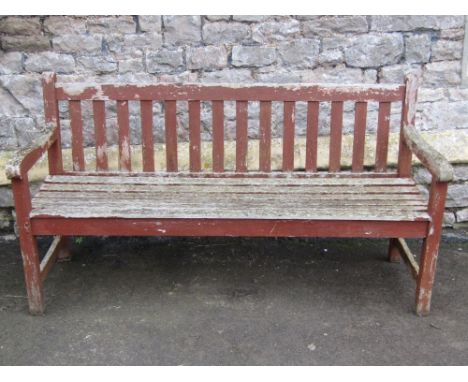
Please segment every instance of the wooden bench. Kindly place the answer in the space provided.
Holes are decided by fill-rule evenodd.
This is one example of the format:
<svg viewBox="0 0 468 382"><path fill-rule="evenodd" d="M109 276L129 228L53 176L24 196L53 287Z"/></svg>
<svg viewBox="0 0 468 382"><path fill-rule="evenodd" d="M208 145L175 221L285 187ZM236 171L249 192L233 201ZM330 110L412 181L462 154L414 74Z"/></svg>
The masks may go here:
<svg viewBox="0 0 468 382"><path fill-rule="evenodd" d="M429 311L448 183L454 175L450 164L423 140L414 126L418 78L410 75L403 85L357 85L343 86L302 84L290 85L201 85L195 84L111 85L59 84L54 73L46 73L43 79L45 114L45 136L35 144L20 151L7 167L7 174L12 183L30 312L35 315L44 313L43 283L54 261L69 256L67 238L71 236L221 236L389 238L389 260L396 261L403 257L416 281L416 313L426 315ZM236 146L235 167L232 172L225 169L224 101L234 101L236 105ZM129 104L138 102L141 109L142 167L141 171L132 171L129 119ZM247 166L249 102L260 102L258 168L254 171ZM179 171L177 121L178 105L188 101L189 143L189 171ZM307 103L306 156L301 169L295 169L295 102ZM352 165L347 169L342 166L342 146L344 102L353 102L355 111ZM118 171L110 171L106 138L106 108L108 104L116 105L118 128ZM212 164L210 171L201 169L201 105L204 101L211 104ZM318 168L319 107L321 103L330 105L330 141L327 169ZM368 108L370 102L379 102L374 165L370 168L363 166ZM272 171L272 102L282 103L282 171ZM92 103L96 168L86 168L84 151L82 105L86 102ZM163 103L166 168L154 161L153 102ZM402 106L397 169L387 167L391 104ZM71 131L72 169L67 171L63 167L59 104L68 106ZM32 199L28 182L28 170L47 152L50 174ZM433 176L428 200L411 177L412 154L416 155ZM41 262L36 241L41 234L54 236L53 244ZM405 243L405 238L423 238L419 265Z"/></svg>

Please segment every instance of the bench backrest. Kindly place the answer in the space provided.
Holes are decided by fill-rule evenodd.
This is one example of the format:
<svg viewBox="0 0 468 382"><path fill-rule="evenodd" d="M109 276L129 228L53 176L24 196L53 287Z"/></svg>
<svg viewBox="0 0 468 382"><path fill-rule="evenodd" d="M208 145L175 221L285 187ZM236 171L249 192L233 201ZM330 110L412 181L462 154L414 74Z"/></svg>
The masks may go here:
<svg viewBox="0 0 468 382"><path fill-rule="evenodd" d="M328 172L342 172L342 147L344 102L354 102L354 122L351 172L364 172L364 155L368 108L370 102L378 102L378 114L376 132L375 163L371 171L378 173L388 172L387 163L391 106L398 103L401 108L401 125L414 123L417 86L417 77L408 77L403 85L312 85L308 84L278 85L259 84L251 85L158 84L152 85L110 85L58 84L54 73L46 73L43 80L46 121L60 125L59 110L60 103L68 104L70 124L73 171L94 171L85 167L82 106L83 101L92 103L92 111L96 152L96 171L108 171L106 131L106 103L116 103L119 171L132 171L129 117L129 102L138 102L140 106L142 149L142 168L144 172L162 171L179 172L177 122L178 105L182 102L188 102L188 128L190 172L202 172L200 119L201 103L206 102L211 103L212 153L212 172L225 172L225 117L224 102L235 101L235 172L242 173L250 170L247 165L248 131L248 102L259 102L259 148L258 169L262 172L271 172L272 112L272 102L282 102L282 171L289 172L295 170L295 106L298 101L307 104L306 136L306 151L303 169L309 172L318 172L317 166L320 104L330 103ZM162 168L154 162L153 119L153 102L161 102L163 106L166 166ZM410 176L411 153L400 139L398 170L394 171L398 176ZM58 172L63 171L61 162L53 171Z"/></svg>

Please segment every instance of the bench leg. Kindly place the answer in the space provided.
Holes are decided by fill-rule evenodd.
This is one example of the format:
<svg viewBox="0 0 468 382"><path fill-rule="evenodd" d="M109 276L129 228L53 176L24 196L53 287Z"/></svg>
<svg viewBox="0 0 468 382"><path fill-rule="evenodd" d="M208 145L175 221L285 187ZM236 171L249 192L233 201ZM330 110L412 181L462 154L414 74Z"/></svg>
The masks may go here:
<svg viewBox="0 0 468 382"><path fill-rule="evenodd" d="M72 257L71 248L71 242L69 237L63 236L62 236L60 240L58 251L57 262L66 262L71 261Z"/></svg>
<svg viewBox="0 0 468 382"><path fill-rule="evenodd" d="M389 240L388 257L388 261L394 263L398 263L401 261L401 257L398 248L396 244L397 238L393 238Z"/></svg>
<svg viewBox="0 0 468 382"><path fill-rule="evenodd" d="M34 315L39 315L43 314L45 309L43 287L41 277L39 255L36 238L29 233L20 233L20 244L23 263L24 273L28 299L30 313Z"/></svg>
<svg viewBox="0 0 468 382"><path fill-rule="evenodd" d="M438 247L438 243L425 239L423 243L422 253L421 251L420 269L417 280L416 299L416 313L421 316L429 314L432 294L432 289L435 276Z"/></svg>
<svg viewBox="0 0 468 382"><path fill-rule="evenodd" d="M15 202L16 219L19 235L19 240L23 265L26 286L30 313L36 315L44 314L44 301L43 284L41 276L39 253L36 238L31 231L31 223L29 217L31 209L31 198L27 176L23 175L22 179L12 179L12 189Z"/></svg>
<svg viewBox="0 0 468 382"><path fill-rule="evenodd" d="M416 296L416 313L421 316L429 314L432 294L432 288L434 283L439 245L442 231L443 215L447 190L447 183L436 182L434 181L431 186L428 209L430 215L432 219L429 228L427 237L423 241L419 270L417 281Z"/></svg>

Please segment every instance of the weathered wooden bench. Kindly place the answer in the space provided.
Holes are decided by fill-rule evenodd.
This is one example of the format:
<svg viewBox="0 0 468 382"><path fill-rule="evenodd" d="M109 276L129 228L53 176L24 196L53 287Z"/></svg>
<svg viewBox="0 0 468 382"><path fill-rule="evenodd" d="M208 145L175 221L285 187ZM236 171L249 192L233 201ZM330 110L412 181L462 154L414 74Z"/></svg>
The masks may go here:
<svg viewBox="0 0 468 382"><path fill-rule="evenodd" d="M225 236L390 238L388 256L391 261L406 260L416 281L416 312L423 315L429 312L441 231L447 186L453 175L451 165L421 138L414 125L418 78L409 76L403 85L360 85L344 86L300 84L294 85L178 85L172 84L140 85L89 85L56 83L56 74L46 73L43 80L45 111L45 135L37 144L22 150L7 166L7 174L12 183L30 312L35 315L44 313L43 283L55 260L69 256L67 238L71 236ZM142 171L132 172L129 118L129 101L137 101L141 107ZM234 101L236 105L236 151L234 171L225 171L224 101ZM210 171L201 171L200 102L210 102L212 112L212 167ZM119 171L109 171L106 138L106 103L117 103ZM189 172L178 171L177 104L188 100ZM247 167L248 129L248 103L260 101L258 170L253 171ZM323 170L317 167L319 103L331 103L328 169ZM272 171L271 148L272 101L283 103L282 171ZM307 102L306 156L302 169L295 169L295 102ZM83 101L92 103L94 124L96 168L87 169L84 155L82 105ZM352 164L347 170L342 166L343 102L352 102L355 106ZM153 102L163 102L166 169L154 161L153 126ZM374 167L364 166L365 137L369 102L379 102ZM397 168L388 168L389 124L392 102L401 106L401 128ZM68 104L71 132L73 168L66 172L63 167L59 103ZM48 154L49 174L33 199L29 191L28 172L44 153ZM413 153L433 175L428 201L410 176ZM53 244L41 261L35 239L42 235L54 236ZM405 242L404 238L423 238L419 265Z"/></svg>

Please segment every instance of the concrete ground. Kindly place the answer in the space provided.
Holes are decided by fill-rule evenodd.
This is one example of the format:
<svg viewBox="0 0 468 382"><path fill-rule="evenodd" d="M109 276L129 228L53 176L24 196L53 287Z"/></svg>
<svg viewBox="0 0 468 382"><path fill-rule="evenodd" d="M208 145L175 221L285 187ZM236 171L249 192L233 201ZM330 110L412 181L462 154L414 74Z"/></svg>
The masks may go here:
<svg viewBox="0 0 468 382"><path fill-rule="evenodd" d="M21 262L16 241L3 240L0 245L0 364L27 365L135 364L172 365L385 365L404 364L468 365L468 234L460 231L445 231L442 247L431 316L419 319L413 312L414 284L405 265L386 263L386 240L186 238L167 239L119 238L75 240L73 262L56 264L46 283L47 313L42 317L32 317L27 312ZM415 250L419 243L415 241L411 245Z"/></svg>

